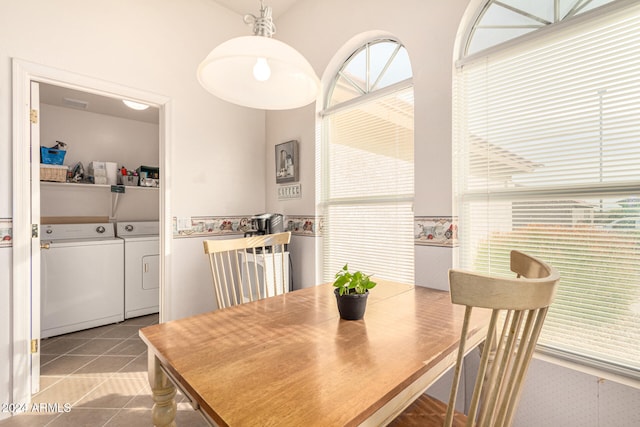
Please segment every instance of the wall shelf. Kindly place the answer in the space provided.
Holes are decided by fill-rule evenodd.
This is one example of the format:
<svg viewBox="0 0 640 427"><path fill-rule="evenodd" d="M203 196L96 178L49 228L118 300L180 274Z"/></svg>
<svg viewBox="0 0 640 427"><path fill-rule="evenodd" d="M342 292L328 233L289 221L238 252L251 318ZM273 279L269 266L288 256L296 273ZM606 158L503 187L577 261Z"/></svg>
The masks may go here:
<svg viewBox="0 0 640 427"><path fill-rule="evenodd" d="M60 182L40 181L41 187L68 187L92 189L105 189L110 190L112 185L104 184L73 183ZM145 191L146 190L159 190L159 187L151 187L129 186L122 186L125 188L125 192L131 190L136 191L141 190Z"/></svg>
<svg viewBox="0 0 640 427"><path fill-rule="evenodd" d="M122 186L120 184L118 190L124 191L111 191L111 185L107 184L73 183L61 182L40 181L40 187L41 191L49 192L49 194L55 194L59 192L66 192L78 194L77 192L89 191L98 197L102 197L102 193L106 197L110 197L109 212L109 220L114 220L121 200L120 195L126 197L127 194L137 193L141 198L143 192L158 192L159 187Z"/></svg>

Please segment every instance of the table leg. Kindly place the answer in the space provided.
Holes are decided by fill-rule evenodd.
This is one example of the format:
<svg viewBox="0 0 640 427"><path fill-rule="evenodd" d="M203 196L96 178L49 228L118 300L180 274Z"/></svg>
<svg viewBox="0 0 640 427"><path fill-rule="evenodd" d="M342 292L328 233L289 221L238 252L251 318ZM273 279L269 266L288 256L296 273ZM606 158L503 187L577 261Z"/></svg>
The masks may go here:
<svg viewBox="0 0 640 427"><path fill-rule="evenodd" d="M176 390L174 385L161 368L159 360L149 350L148 355L148 375L149 383L152 389L154 404L152 409L153 425L157 427L176 427L175 418L177 409L177 405L175 400Z"/></svg>

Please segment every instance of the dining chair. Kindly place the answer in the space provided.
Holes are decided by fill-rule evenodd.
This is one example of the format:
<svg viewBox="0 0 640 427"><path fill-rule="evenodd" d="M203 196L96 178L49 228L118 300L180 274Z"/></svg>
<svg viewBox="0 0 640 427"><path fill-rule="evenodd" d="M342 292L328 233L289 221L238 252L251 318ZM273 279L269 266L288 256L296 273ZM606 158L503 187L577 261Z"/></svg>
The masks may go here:
<svg viewBox="0 0 640 427"><path fill-rule="evenodd" d="M517 278L500 278L454 269L449 271L450 294L452 302L466 307L448 405L426 394L422 395L388 425L395 427L404 426L467 426L498 427L511 425L529 364L548 309L554 299L559 276L555 269L538 259L518 251L510 251L510 268ZM474 307L491 309L492 313L467 414L454 411L465 348L465 342L470 317Z"/></svg>
<svg viewBox="0 0 640 427"><path fill-rule="evenodd" d="M204 251L209 257L215 295L218 308L224 308L284 293L289 291L289 254L287 249L291 236L291 232L283 232L274 234L258 235L241 238L213 240L204 240Z"/></svg>

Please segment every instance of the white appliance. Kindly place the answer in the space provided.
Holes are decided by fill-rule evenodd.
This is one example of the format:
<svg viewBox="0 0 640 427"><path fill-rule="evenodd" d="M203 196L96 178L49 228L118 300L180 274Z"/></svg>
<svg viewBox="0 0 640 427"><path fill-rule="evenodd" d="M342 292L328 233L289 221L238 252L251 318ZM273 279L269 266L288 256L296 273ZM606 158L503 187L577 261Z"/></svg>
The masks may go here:
<svg viewBox="0 0 640 427"><path fill-rule="evenodd" d="M261 253L257 254L249 252L245 254L240 251L240 265L244 265L244 257L247 256L248 270L248 276L245 268L241 268L242 283L259 283L261 295L271 296L274 288L277 296L278 295L291 291L291 286L289 274L289 251L281 253L268 253L263 256ZM281 267L282 257L285 257L284 271ZM274 285L274 260L275 262L275 287ZM245 295L249 289L244 289ZM256 280L256 272L257 270L258 280ZM269 286L265 286L265 275L266 277L266 284ZM269 290L267 295L267 287ZM284 272L284 279L282 277Z"/></svg>
<svg viewBox="0 0 640 427"><path fill-rule="evenodd" d="M65 224L43 225L41 241L43 248L41 252L41 337L44 338L117 322L124 321L124 279L123 275L124 261L124 248L123 241L115 237L113 223L93 223L91 224Z"/></svg>
<svg viewBox="0 0 640 427"><path fill-rule="evenodd" d="M160 260L159 221L131 221L129 222L117 222L116 227L116 235L124 240L124 287L125 291L124 302L124 318L130 318L159 312L159 282Z"/></svg>

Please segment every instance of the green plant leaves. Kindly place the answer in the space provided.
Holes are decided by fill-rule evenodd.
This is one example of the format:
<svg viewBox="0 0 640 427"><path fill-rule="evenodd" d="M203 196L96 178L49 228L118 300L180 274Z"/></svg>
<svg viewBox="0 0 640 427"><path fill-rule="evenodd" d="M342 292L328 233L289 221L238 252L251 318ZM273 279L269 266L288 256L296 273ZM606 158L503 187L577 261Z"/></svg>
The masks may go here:
<svg viewBox="0 0 640 427"><path fill-rule="evenodd" d="M339 288L340 295L351 294L364 294L369 289L371 289L376 286L376 283L370 279L371 275L366 275L359 270L351 274L348 270L348 264L345 264L341 270L337 272L335 276L336 280L334 281L333 286Z"/></svg>

